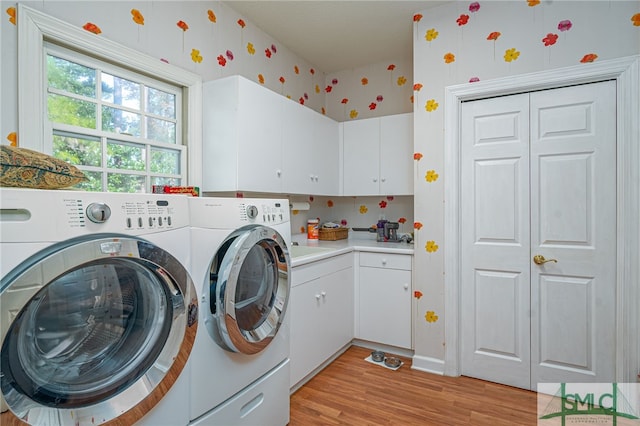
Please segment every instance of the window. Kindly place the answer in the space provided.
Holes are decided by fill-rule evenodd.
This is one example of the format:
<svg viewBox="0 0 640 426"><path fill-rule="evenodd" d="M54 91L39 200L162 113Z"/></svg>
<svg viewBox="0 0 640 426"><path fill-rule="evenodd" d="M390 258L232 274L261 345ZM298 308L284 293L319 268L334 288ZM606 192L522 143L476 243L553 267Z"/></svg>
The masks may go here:
<svg viewBox="0 0 640 426"><path fill-rule="evenodd" d="M51 127L52 155L75 165L83 171L90 181L77 184L79 188L92 191L131 192L149 192L151 185L180 185L186 181L183 163L185 148L181 142L181 88L158 81L49 43L45 43L47 86L46 112Z"/></svg>
<svg viewBox="0 0 640 426"><path fill-rule="evenodd" d="M77 166L89 177L89 181L79 184L80 189L95 191L150 192L152 185L198 185L201 180L201 77L103 38L96 38L81 29L19 4L18 71L21 77L18 83L19 115L18 132L21 146L50 154ZM43 79L40 85L28 84Z"/></svg>

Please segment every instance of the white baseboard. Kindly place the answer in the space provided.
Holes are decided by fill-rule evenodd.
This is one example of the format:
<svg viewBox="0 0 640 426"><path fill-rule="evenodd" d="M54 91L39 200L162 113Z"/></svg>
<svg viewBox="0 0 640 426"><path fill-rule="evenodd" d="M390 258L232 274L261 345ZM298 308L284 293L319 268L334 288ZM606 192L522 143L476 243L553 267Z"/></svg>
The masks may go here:
<svg viewBox="0 0 640 426"><path fill-rule="evenodd" d="M417 370L440 375L444 375L444 360L428 357L413 355L412 368Z"/></svg>
<svg viewBox="0 0 640 426"><path fill-rule="evenodd" d="M411 358L414 356L414 351L410 349L404 348L368 341L357 339L353 339L352 345L361 347L373 350L377 350L385 352L387 354L389 354Z"/></svg>

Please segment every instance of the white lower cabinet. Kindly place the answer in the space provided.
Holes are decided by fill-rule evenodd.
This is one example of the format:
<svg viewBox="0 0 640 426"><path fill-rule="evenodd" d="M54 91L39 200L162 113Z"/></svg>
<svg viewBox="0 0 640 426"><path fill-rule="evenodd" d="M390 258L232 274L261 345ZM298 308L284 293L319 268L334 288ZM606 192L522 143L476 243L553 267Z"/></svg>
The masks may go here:
<svg viewBox="0 0 640 426"><path fill-rule="evenodd" d="M357 285L358 302L357 309L358 317L356 333L356 338L397 347L411 349L412 345L412 256L402 254L374 253L360 252L359 257L359 265Z"/></svg>
<svg viewBox="0 0 640 426"><path fill-rule="evenodd" d="M354 318L353 253L348 253L308 264L294 267L292 273L292 286L288 309L291 316L291 369L290 384L292 388L352 340L354 331Z"/></svg>

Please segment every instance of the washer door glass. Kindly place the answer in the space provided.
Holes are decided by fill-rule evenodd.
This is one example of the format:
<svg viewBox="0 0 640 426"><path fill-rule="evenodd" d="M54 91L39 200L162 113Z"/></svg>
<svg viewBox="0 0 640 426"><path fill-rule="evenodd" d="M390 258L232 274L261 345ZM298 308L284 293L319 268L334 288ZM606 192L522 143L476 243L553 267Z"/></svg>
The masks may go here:
<svg viewBox="0 0 640 426"><path fill-rule="evenodd" d="M16 387L31 399L43 405L61 408L74 408L93 404L136 381L156 359L171 329L172 311L168 290L159 277L143 265L133 260L116 258L96 261L68 272L57 278L36 294L23 309L12 325L2 347L3 359L2 373L11 375Z"/></svg>
<svg viewBox="0 0 640 426"><path fill-rule="evenodd" d="M108 421L126 414L128 424L145 414L145 410L130 410L144 399L153 400L152 407L168 388L157 386L162 381L170 387L182 369L192 345L195 331L187 333L188 328L195 324L197 305L192 302L193 286L186 270L167 252L146 241L132 237L105 235L69 240L37 254L3 277L0 287L2 318L12 318L3 336L1 359L1 387L4 400L17 417L32 424L44 423L44 418L57 418L46 424L84 424L93 418Z"/></svg>
<svg viewBox="0 0 640 426"><path fill-rule="evenodd" d="M271 228L255 225L251 225L239 229L228 237L222 244L212 262L209 287L209 307L215 321L209 322L208 330L220 346L230 351L248 354L254 354L264 349L277 333L284 317L288 300L290 284L289 268L290 262L288 251L281 235Z"/></svg>

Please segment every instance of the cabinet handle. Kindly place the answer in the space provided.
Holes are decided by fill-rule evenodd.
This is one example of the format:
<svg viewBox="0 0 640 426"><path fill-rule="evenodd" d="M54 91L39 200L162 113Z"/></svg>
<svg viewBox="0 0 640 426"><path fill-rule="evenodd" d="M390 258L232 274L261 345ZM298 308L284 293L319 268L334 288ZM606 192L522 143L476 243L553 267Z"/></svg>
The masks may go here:
<svg viewBox="0 0 640 426"><path fill-rule="evenodd" d="M276 172L277 177L281 177L282 173L283 172L279 169L277 169Z"/></svg>
<svg viewBox="0 0 640 426"><path fill-rule="evenodd" d="M384 182L382 183L386 182L386 178L381 178L381 182Z"/></svg>
<svg viewBox="0 0 640 426"><path fill-rule="evenodd" d="M381 261L381 262L383 266L386 265L387 261L384 257Z"/></svg>
<svg viewBox="0 0 640 426"><path fill-rule="evenodd" d="M319 178L316 174L315 178L315 182L318 182L319 180Z"/></svg>
<svg viewBox="0 0 640 426"><path fill-rule="evenodd" d="M326 292L324 291L322 291L321 294L324 299L326 296Z"/></svg>
<svg viewBox="0 0 640 426"><path fill-rule="evenodd" d="M407 284L406 282L403 287L404 287L405 290L408 290L409 286L408 282Z"/></svg>
<svg viewBox="0 0 640 426"><path fill-rule="evenodd" d="M316 294L315 297L317 300L320 300L320 294Z"/></svg>
<svg viewBox="0 0 640 426"><path fill-rule="evenodd" d="M379 180L376 178L372 178L373 182L377 182Z"/></svg>

